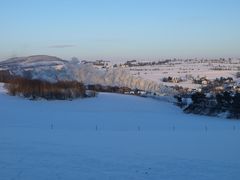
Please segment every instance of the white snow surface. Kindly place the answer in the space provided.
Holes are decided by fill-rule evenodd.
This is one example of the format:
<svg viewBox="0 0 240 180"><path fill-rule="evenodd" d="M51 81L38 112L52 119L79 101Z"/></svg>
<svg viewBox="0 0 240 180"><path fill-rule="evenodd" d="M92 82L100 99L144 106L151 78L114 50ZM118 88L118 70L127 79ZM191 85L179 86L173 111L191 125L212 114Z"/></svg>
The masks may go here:
<svg viewBox="0 0 240 180"><path fill-rule="evenodd" d="M158 180L162 179L177 180L236 180L240 179L240 142L240 121L185 114L173 104L145 98L115 94L101 93L97 98L80 99L69 101L31 101L17 97L8 96L1 83L0 88L0 180L7 180L13 179L18 180L70 180L89 179L104 180L108 179L119 180Z"/></svg>

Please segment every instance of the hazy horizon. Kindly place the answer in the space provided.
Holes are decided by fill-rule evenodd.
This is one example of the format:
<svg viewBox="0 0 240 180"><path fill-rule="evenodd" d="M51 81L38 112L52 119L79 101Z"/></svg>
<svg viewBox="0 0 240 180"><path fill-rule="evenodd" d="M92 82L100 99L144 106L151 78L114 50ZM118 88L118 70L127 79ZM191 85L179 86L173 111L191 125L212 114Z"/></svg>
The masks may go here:
<svg viewBox="0 0 240 180"><path fill-rule="evenodd" d="M102 59L106 60L119 61L135 59L140 60L156 60L168 58L226 58L231 57L236 58L240 58L240 2L236 0L205 0L199 1L181 0L172 0L166 1L162 0L128 0L118 1L102 0L82 1L53 0L51 1L43 0L39 2L28 0L16 1L18 0L3 0L0 4L0 18L1 24L0 33L1 37L0 52L0 61L11 57L35 55L40 54L55 56L65 59L76 57L82 60L91 60Z"/></svg>

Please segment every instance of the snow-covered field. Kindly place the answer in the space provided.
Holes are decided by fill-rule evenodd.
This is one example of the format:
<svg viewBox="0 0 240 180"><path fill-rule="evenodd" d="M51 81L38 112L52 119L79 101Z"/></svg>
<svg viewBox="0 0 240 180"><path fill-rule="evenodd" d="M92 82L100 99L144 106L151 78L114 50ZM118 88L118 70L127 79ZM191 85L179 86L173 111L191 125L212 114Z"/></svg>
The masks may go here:
<svg viewBox="0 0 240 180"><path fill-rule="evenodd" d="M81 99L70 101L31 101L16 97L8 96L1 86L0 90L0 180L83 180L87 179L106 180L110 179L115 180L158 180L162 179L177 180L206 180L210 179L223 180L240 180L240 121L183 114L181 110L169 103L146 98L113 94L101 93L97 98Z"/></svg>
<svg viewBox="0 0 240 180"><path fill-rule="evenodd" d="M235 78L236 73L240 71L240 59L210 60L201 60L193 59L191 60L179 60L171 61L165 64L159 65L151 65L131 67L126 67L134 76L140 77L160 83L171 86L175 85L179 85L185 87L192 88L196 88L200 86L196 84L193 84L191 80L184 81L179 83L174 83L162 82L162 78L171 76L177 78L186 79L186 76L191 76L195 78L198 77L205 77L211 80L222 77L230 77Z"/></svg>

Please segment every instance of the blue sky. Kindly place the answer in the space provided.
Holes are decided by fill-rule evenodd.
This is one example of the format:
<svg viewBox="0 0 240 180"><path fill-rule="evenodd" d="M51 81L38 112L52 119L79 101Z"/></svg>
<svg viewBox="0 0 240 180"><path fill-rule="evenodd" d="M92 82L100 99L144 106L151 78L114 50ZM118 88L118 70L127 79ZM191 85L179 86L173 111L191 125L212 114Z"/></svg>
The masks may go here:
<svg viewBox="0 0 240 180"><path fill-rule="evenodd" d="M222 57L240 57L240 0L38 0L0 0L0 59L16 56L24 56L36 54L45 54L57 56L67 59L75 56L81 59L86 59L90 60L99 59L104 59L117 61L126 59L155 60L163 58L167 58Z"/></svg>

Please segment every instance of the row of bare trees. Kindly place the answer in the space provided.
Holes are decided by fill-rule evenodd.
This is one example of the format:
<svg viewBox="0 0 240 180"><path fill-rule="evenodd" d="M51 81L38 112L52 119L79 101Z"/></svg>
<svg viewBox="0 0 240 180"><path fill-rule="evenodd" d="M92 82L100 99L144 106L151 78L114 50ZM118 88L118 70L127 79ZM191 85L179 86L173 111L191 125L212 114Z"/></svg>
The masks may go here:
<svg viewBox="0 0 240 180"><path fill-rule="evenodd" d="M0 82L2 82L6 83L10 81L12 78L13 80L13 77L9 71L7 70L0 70Z"/></svg>
<svg viewBox="0 0 240 180"><path fill-rule="evenodd" d="M61 81L54 83L52 83L45 81L28 79L20 77L16 77L16 78L9 80L9 81L5 86L8 91L8 93L15 96L15 95L19 95L27 98L34 99L40 98L49 99L58 99L62 100L67 99L71 99L81 97L86 97L86 90L84 85L83 84L76 81Z"/></svg>

